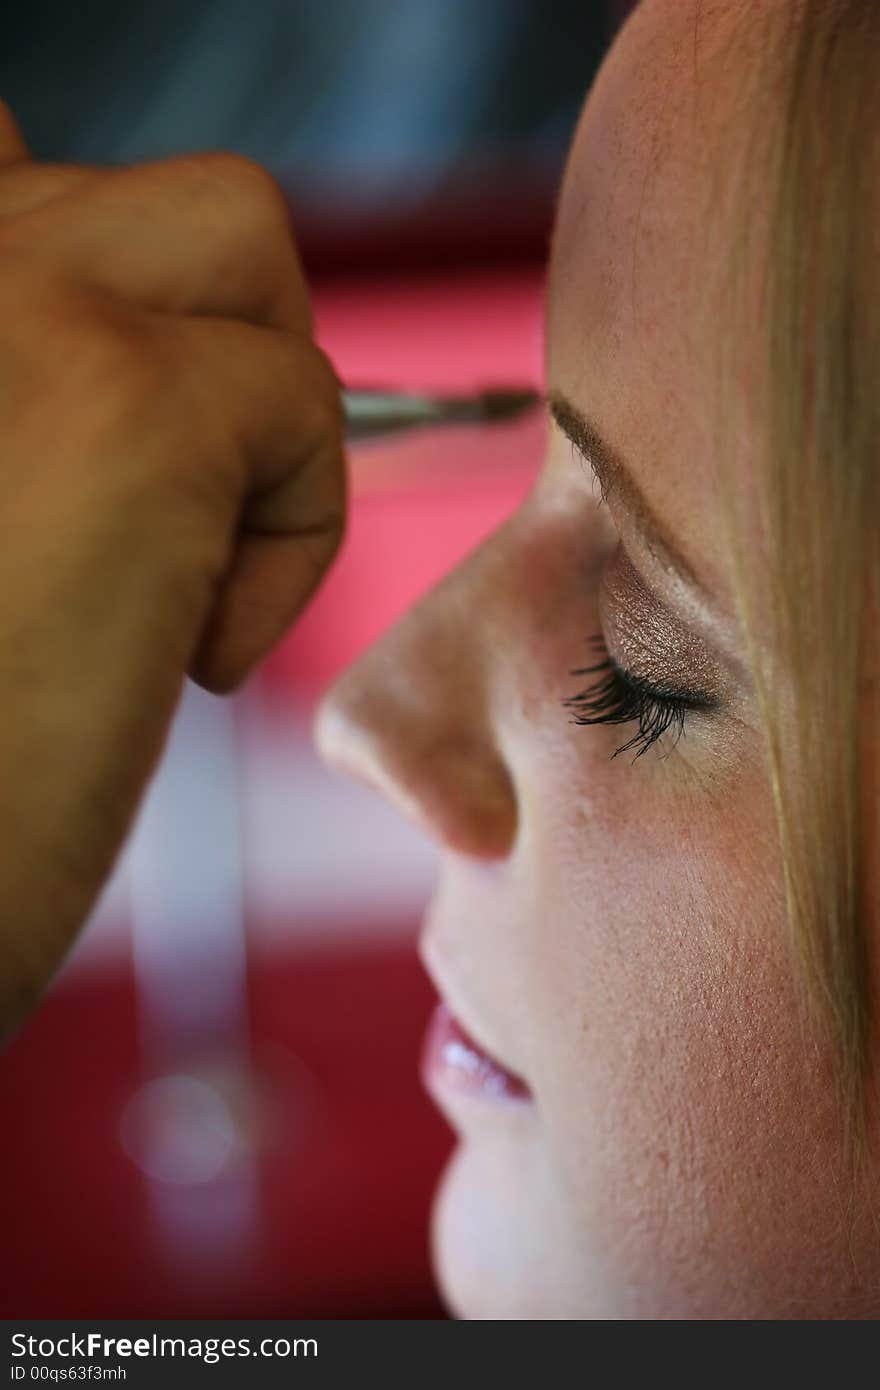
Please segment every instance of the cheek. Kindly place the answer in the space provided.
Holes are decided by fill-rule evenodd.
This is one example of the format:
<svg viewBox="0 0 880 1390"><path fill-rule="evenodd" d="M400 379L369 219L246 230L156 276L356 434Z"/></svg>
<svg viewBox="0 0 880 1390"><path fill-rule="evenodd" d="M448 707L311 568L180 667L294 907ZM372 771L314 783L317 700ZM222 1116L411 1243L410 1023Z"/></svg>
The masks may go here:
<svg viewBox="0 0 880 1390"><path fill-rule="evenodd" d="M538 1100L543 1181L529 1170L499 1217L499 1230L534 1242L533 1259L500 1264L555 1270L569 1292L558 1300L615 1316L793 1316L792 1309L827 1308L826 1289L847 1287L851 1254L835 1193L846 1190L827 1052L801 1023L788 959L771 798L759 759L730 752L714 760L708 735L693 739L692 764L675 754L665 761L653 750L637 765L609 759L621 731L574 727L559 702L578 685L569 670L585 664L583 640L597 629L596 580L617 539L604 514L575 490L552 457L540 485L510 528L505 574L518 658L496 668L494 725L517 785L520 834L508 877L515 887L502 936L480 935L471 945L480 978L492 978L501 1017L523 1020L517 1043ZM466 1179L476 1168L462 1158L451 1214L467 1208ZM497 1182L475 1182L473 1192L502 1189Z"/></svg>
<svg viewBox="0 0 880 1390"><path fill-rule="evenodd" d="M528 941L531 1016L536 1019L534 1073L550 1153L571 1212L571 1241L579 1245L586 1271L599 1262L617 1305L631 1316L756 1315L788 1296L809 1299L825 1275L816 1265L817 1249L845 1261L837 1208L829 1199L828 1176L838 1163L837 1131L827 1059L802 1029L787 962L770 803L761 779L743 779L725 795L674 794L675 764L631 767L607 761L610 749L600 731L578 730L599 751L587 755L569 742L566 779L559 778L560 757L534 773L532 933Z"/></svg>

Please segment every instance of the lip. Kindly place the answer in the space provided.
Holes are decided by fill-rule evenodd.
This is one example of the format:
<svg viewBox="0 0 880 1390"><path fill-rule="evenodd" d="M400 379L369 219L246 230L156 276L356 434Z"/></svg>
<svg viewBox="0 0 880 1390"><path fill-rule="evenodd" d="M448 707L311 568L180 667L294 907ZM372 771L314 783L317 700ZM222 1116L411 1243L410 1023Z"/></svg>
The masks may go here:
<svg viewBox="0 0 880 1390"><path fill-rule="evenodd" d="M421 1076L426 1089L441 1103L448 1097L466 1097L496 1105L521 1105L532 1102L532 1095L525 1081L511 1071L474 1041L446 1003L440 999L428 1023L421 1059Z"/></svg>

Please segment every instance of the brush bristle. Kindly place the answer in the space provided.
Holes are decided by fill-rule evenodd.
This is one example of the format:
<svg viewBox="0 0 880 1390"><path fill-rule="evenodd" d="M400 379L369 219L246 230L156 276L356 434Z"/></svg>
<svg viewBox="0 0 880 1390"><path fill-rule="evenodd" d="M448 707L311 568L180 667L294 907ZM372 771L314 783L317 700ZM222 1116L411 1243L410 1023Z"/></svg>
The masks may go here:
<svg viewBox="0 0 880 1390"><path fill-rule="evenodd" d="M481 402L484 418L501 419L511 418L537 405L541 398L537 391L526 389L496 389L484 391L481 395Z"/></svg>

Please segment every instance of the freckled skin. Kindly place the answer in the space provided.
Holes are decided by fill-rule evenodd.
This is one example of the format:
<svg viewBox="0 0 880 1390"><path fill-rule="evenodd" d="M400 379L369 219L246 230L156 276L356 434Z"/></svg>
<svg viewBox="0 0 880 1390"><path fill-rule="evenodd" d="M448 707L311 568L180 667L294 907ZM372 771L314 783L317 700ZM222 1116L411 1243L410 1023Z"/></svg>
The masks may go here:
<svg viewBox="0 0 880 1390"><path fill-rule="evenodd" d="M441 880L426 923L424 957L440 986L481 1022L487 1045L528 1081L537 1103L523 1113L492 1112L461 1124L461 1144L443 1182L434 1215L435 1260L450 1307L462 1316L500 1318L729 1318L874 1316L880 1309L880 1252L859 1193L851 1213L827 1048L818 1028L802 1024L788 956L772 806L753 708L730 692L727 711L689 722L684 740L665 756L609 758L631 729L574 726L560 703L585 683L568 672L590 663L585 638L600 630L599 585L624 536L625 522L605 508L555 427L543 469L524 505L338 681L319 714L317 737L326 757L370 780L433 831L444 849ZM701 6L699 79L695 78L693 0L646 0L619 37L584 108L566 171L552 258L548 305L548 383L598 419L677 538L720 588L720 521L711 470L713 338L725 324L702 310L723 262L725 225L712 220L715 151L745 117L737 103L749 42L733 43L752 6L744 2ZM464 795L456 770L456 749L473 764ZM659 635L651 643L654 677L663 669ZM689 661L684 645L668 678Z"/></svg>

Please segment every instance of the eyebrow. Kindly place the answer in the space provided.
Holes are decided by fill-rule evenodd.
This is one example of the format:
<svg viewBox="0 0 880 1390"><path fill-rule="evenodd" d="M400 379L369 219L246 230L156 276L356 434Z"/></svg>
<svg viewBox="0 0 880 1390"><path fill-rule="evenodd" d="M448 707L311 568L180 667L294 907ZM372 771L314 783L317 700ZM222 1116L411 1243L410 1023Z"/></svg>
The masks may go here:
<svg viewBox="0 0 880 1390"><path fill-rule="evenodd" d="M580 412L560 392L550 391L547 396L549 412L556 423L576 449L582 461L590 468L598 483L603 501L607 503L616 498L639 529L649 549L664 566L672 569L709 604L712 600L704 584L697 575L663 522L658 518L638 484L631 469L617 450L604 439L595 422Z"/></svg>

